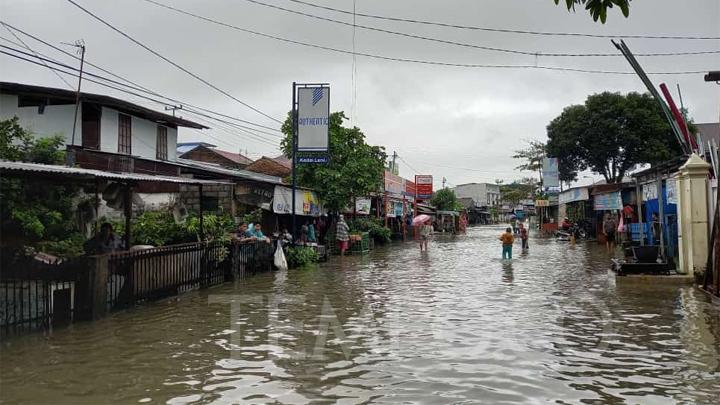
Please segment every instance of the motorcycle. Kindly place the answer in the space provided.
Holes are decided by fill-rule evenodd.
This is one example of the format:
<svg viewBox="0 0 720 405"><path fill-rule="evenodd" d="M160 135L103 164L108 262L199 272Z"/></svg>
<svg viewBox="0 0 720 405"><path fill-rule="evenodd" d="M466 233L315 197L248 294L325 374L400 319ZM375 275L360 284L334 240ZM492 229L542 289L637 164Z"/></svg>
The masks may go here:
<svg viewBox="0 0 720 405"><path fill-rule="evenodd" d="M588 239L588 231L583 227L576 223L571 225L571 226L568 230L564 230L560 229L556 232L556 236L557 240L562 241L569 241L573 236L577 240L583 240Z"/></svg>

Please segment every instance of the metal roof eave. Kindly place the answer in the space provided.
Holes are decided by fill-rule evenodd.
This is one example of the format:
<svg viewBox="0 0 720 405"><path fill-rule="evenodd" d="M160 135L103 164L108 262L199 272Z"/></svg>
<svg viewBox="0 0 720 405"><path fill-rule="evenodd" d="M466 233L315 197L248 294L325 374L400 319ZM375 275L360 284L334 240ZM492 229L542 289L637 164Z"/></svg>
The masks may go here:
<svg viewBox="0 0 720 405"><path fill-rule="evenodd" d="M96 179L103 179L128 182L158 182L182 184L197 185L225 185L234 184L231 182L164 176L151 175L134 173L119 173L90 169L33 163L23 162L4 161L0 160L0 174L4 175L8 173L24 177L31 176L35 177L40 176L51 178L59 178L63 180L88 181L92 181Z"/></svg>

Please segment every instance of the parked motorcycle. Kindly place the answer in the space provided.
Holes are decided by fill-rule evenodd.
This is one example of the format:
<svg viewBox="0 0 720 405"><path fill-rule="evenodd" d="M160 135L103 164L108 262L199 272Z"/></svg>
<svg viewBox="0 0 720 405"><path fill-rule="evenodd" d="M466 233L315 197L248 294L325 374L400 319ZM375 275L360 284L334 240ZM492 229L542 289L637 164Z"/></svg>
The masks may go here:
<svg viewBox="0 0 720 405"><path fill-rule="evenodd" d="M564 230L560 229L556 232L556 236L557 240L562 241L569 241L573 235L576 240L583 240L588 239L588 233L586 229L582 226L576 223L571 226L568 230Z"/></svg>

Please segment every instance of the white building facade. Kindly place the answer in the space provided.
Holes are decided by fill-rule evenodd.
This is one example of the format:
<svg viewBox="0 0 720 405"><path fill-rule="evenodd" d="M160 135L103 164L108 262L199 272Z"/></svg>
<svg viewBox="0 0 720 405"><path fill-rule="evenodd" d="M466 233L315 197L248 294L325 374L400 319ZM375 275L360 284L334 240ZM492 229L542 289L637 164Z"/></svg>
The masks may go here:
<svg viewBox="0 0 720 405"><path fill-rule="evenodd" d="M81 93L81 103L77 113L77 120L73 137L73 119L75 115L75 92L68 90L2 82L0 86L0 119L5 120L18 116L20 125L37 137L47 137L59 134L64 137L66 145L86 150L125 155L150 160L174 162L176 157L178 125L199 129L207 128L202 125L148 109L138 105L107 96L85 93Z"/></svg>
<svg viewBox="0 0 720 405"><path fill-rule="evenodd" d="M499 185L491 183L469 183L456 186L453 190L458 198L472 198L479 207L492 207L498 205L500 198L500 190Z"/></svg>

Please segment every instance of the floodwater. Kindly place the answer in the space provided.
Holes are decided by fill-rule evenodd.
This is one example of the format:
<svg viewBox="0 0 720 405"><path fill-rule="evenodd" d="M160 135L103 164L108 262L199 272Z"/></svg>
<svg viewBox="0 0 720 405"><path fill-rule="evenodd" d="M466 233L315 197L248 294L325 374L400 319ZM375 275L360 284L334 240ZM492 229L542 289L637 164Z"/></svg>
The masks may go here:
<svg viewBox="0 0 720 405"><path fill-rule="evenodd" d="M265 274L112 315L95 323L80 323L45 336L39 334L8 339L0 349L0 404L94 404L381 403L542 403L717 404L720 398L720 309L690 287L637 288L614 282L604 250L593 243L570 245L550 239L531 239L529 254L517 252L511 263L500 261L499 228L471 228L467 236L435 238L426 255L410 243L378 249L366 257L336 258L315 268Z"/></svg>

